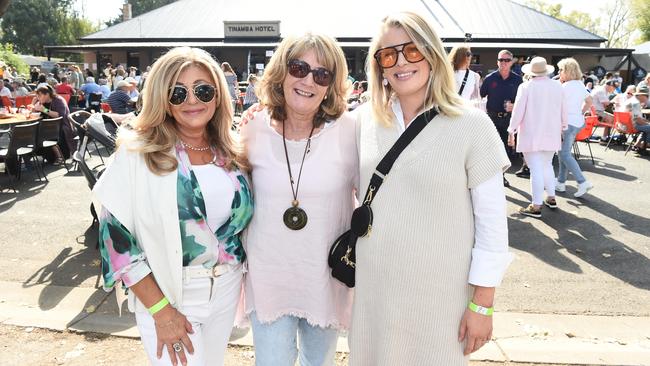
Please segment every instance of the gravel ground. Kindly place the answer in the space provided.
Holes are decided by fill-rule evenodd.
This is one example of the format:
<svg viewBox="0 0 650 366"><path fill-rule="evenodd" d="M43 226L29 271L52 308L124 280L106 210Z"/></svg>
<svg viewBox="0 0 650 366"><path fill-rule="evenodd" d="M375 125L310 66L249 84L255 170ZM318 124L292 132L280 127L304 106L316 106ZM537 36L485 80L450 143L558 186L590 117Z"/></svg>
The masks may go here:
<svg viewBox="0 0 650 366"><path fill-rule="evenodd" d="M137 339L109 336L103 334L87 333L60 332L30 327L20 327L4 325L0 325L0 342L3 346L0 355L0 366L11 366L28 365L32 366L61 365L79 366L98 365L148 365L141 342ZM246 346L229 346L227 352L224 366L254 366L254 352L252 347ZM540 364L501 362L471 362L469 366L531 366ZM344 366L348 364L347 353L336 353L336 366ZM573 366L571 365L560 365L554 364L554 366Z"/></svg>

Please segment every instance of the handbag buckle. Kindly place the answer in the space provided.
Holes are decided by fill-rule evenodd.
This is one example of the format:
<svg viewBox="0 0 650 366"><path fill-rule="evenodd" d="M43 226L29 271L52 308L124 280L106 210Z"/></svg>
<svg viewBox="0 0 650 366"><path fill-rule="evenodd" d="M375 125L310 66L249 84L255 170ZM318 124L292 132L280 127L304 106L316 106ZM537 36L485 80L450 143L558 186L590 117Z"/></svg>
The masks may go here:
<svg viewBox="0 0 650 366"><path fill-rule="evenodd" d="M348 246L348 247L345 254L341 257L341 261L343 262L348 266L352 268L355 268L355 262L351 261L350 258L349 259L352 249L352 248Z"/></svg>

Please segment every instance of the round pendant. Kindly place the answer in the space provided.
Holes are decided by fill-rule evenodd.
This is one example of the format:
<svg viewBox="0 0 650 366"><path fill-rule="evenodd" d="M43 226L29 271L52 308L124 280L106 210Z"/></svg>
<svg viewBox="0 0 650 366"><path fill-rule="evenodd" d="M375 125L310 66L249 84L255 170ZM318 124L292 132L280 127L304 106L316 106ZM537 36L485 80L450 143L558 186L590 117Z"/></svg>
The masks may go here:
<svg viewBox="0 0 650 366"><path fill-rule="evenodd" d="M299 230L305 227L307 223L308 218L306 212L302 209L298 207L290 207L284 212L283 219L284 222L287 227L293 230Z"/></svg>

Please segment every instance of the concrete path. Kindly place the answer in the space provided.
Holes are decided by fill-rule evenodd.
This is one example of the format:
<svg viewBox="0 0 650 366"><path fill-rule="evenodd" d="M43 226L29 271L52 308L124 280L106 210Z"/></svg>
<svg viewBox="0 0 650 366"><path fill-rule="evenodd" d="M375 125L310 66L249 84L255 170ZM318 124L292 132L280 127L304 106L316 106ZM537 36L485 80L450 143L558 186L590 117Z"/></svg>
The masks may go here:
<svg viewBox="0 0 650 366"><path fill-rule="evenodd" d="M535 314L508 312L496 312L495 317L494 339L470 358L476 360L599 365L650 365L650 317L565 315ZM102 289L45 285L35 285L27 288L16 282L0 281L0 320L3 324L47 328L61 331L66 330L100 333L129 337L138 337L133 315L127 311L124 303L122 315L118 314L117 302L114 293L105 293ZM230 343L252 346L252 336L248 330L234 329ZM347 340L341 336L338 345L338 351L347 352ZM55 304L48 304L42 293L48 293L48 298L61 299Z"/></svg>

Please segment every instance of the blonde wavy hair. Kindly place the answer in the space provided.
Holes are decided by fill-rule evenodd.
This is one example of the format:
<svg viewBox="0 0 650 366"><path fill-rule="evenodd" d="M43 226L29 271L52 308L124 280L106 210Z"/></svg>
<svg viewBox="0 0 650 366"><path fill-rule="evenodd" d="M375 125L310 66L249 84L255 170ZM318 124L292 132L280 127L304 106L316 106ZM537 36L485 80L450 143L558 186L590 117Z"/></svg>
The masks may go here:
<svg viewBox="0 0 650 366"><path fill-rule="evenodd" d="M231 129L233 114L228 88L221 68L208 52L198 48L180 47L170 50L154 63L141 94L142 98L142 110L131 124L133 131L121 129L118 139L118 145L127 141L134 141L133 150L142 153L148 167L154 173L160 175L176 171L178 164L174 149L178 139L176 122L172 116L169 101L171 91L182 71L191 66L196 66L204 69L209 73L216 87L215 99L210 103L216 103L216 112L206 126L208 142L216 147L230 169L238 168L248 171L248 164L244 157L243 150Z"/></svg>
<svg viewBox="0 0 650 366"><path fill-rule="evenodd" d="M308 33L301 36L291 36L284 39L278 46L265 70L264 76L256 86L256 92L261 104L269 109L274 120L282 122L286 119L285 99L283 91L283 83L288 73L288 64L290 60L297 59L309 51L313 50L319 63L333 73L333 79L326 92L325 98L320 105L313 122L316 127L328 120L334 120L341 116L347 109L347 99L350 89L350 83L347 79L348 73L347 65L343 51L334 39L324 35Z"/></svg>
<svg viewBox="0 0 650 366"><path fill-rule="evenodd" d="M558 62L558 68L563 69L568 80L581 80L582 76L582 72L579 63L573 58L564 58Z"/></svg>
<svg viewBox="0 0 650 366"><path fill-rule="evenodd" d="M366 66L369 90L371 97L371 107L374 118L384 125L389 126L393 123L394 115L389 103L394 94L390 84L383 86L383 70L374 57L375 52L382 47L381 38L390 28L402 28L424 56L432 70L430 74L422 109L428 109L436 105L442 115L456 116L461 114L463 102L457 93L452 68L447 59L447 55L440 39L425 19L413 12L400 12L383 18L379 34L372 39Z"/></svg>

